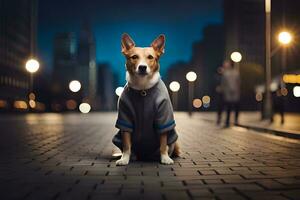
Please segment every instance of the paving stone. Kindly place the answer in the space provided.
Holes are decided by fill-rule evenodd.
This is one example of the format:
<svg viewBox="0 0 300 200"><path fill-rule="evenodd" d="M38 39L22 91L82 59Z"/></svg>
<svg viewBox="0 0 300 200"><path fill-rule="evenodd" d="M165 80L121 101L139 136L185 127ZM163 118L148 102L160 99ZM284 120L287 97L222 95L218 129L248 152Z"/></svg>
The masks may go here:
<svg viewBox="0 0 300 200"><path fill-rule="evenodd" d="M0 153L0 194L2 199L82 199L86 200L99 199L194 199L231 199L298 199L300 195L300 141L268 137L248 131L240 131L233 129L221 129L208 122L200 120L196 117L189 118L183 113L176 113L177 128L183 153L181 158L174 159L174 165L163 165L157 162L144 162L138 161L132 162L127 166L118 167L110 156L113 147L111 140L116 130L113 125L116 118L116 113L93 113L88 115L66 114L33 114L35 121L30 123L26 120L27 115L8 116L0 119L1 133L0 147L4 147Z"/></svg>

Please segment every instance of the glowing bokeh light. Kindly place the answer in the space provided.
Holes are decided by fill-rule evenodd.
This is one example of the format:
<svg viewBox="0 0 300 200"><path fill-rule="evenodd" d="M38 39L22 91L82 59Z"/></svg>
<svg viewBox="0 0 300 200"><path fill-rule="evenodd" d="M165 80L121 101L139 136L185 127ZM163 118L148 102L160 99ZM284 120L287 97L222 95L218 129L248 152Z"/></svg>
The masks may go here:
<svg viewBox="0 0 300 200"><path fill-rule="evenodd" d="M69 85L69 89L73 92L78 92L81 88L81 84L78 80L74 80L70 82Z"/></svg>
<svg viewBox="0 0 300 200"><path fill-rule="evenodd" d="M237 63L241 61L242 60L242 56L241 53L237 52L233 52L230 57L231 57L231 60Z"/></svg>
<svg viewBox="0 0 300 200"><path fill-rule="evenodd" d="M124 89L123 87L118 87L115 89L115 93L117 96L121 96L122 93Z"/></svg>
<svg viewBox="0 0 300 200"><path fill-rule="evenodd" d="M180 87L180 84L176 81L172 81L169 85L169 87L172 92L175 92L179 91Z"/></svg>
<svg viewBox="0 0 300 200"><path fill-rule="evenodd" d="M79 108L80 112L86 114L90 112L91 108L91 106L87 103L81 103L79 106Z"/></svg>
<svg viewBox="0 0 300 200"><path fill-rule="evenodd" d="M195 81L197 78L197 74L195 72L191 71L186 74L186 79L191 82Z"/></svg>
<svg viewBox="0 0 300 200"><path fill-rule="evenodd" d="M293 95L298 98L299 96L300 98L300 86L295 86L293 89Z"/></svg>
<svg viewBox="0 0 300 200"><path fill-rule="evenodd" d="M278 40L281 44L285 45L289 44L292 40L292 36L289 32L285 31L281 31L283 32L280 32L278 36Z"/></svg>
<svg viewBox="0 0 300 200"><path fill-rule="evenodd" d="M209 104L211 99L210 98L210 97L206 95L202 97L202 100L203 104Z"/></svg>
<svg viewBox="0 0 300 200"><path fill-rule="evenodd" d="M26 64L25 66L27 71L31 73L34 73L38 71L39 67L39 62L37 60L33 59L29 59L26 63Z"/></svg>
<svg viewBox="0 0 300 200"><path fill-rule="evenodd" d="M196 108L200 108L202 106L202 102L201 99L194 99L193 102L193 107Z"/></svg>
<svg viewBox="0 0 300 200"><path fill-rule="evenodd" d="M71 99L67 101L66 102L66 106L68 110L75 110L77 106L77 102L75 100Z"/></svg>

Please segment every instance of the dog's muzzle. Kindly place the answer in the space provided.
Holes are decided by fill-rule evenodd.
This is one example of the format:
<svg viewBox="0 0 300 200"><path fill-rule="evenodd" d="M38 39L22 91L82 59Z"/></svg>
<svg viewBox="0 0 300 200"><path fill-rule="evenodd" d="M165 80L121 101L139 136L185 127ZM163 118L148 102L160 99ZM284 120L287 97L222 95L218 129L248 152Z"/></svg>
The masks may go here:
<svg viewBox="0 0 300 200"><path fill-rule="evenodd" d="M141 75L147 75L147 66L145 65L139 65L138 68L138 73Z"/></svg>

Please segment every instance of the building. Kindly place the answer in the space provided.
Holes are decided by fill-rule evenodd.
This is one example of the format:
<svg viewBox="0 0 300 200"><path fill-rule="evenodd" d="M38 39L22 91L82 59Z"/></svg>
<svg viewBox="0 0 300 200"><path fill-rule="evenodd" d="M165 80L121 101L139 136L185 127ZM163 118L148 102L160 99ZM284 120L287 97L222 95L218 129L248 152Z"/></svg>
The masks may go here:
<svg viewBox="0 0 300 200"><path fill-rule="evenodd" d="M100 63L98 64L97 65L97 74L98 78L97 85L97 96L96 107L100 110L109 111L115 109L116 107L115 97L116 79L110 65L107 63Z"/></svg>
<svg viewBox="0 0 300 200"><path fill-rule="evenodd" d="M254 85L262 84L264 79L265 61L265 0L224 0L224 16L225 38L225 59L230 59L231 52L238 51L242 54L243 59L240 65L241 79L241 105L242 109L249 109L251 110L256 108ZM299 10L300 2L292 0L272 0L271 27L272 51L277 48L280 47L277 38L278 33L283 30L289 30L294 36L295 41L297 42L300 24L300 19ZM282 48L279 48L277 52L272 56L272 78L279 75L285 71L292 71L298 69L300 60L299 56L300 50L299 45L292 43L290 47L286 48L287 52L286 58L287 58L285 67L282 66Z"/></svg>
<svg viewBox="0 0 300 200"><path fill-rule="evenodd" d="M224 0L224 17L225 39L225 59L229 59L232 52L236 51L240 52L243 56L243 62L259 64L260 65L264 65L265 61L265 13L264 0Z"/></svg>
<svg viewBox="0 0 300 200"><path fill-rule="evenodd" d="M194 71L197 75L197 79L194 83L194 98L201 98L205 95L210 96L212 100L210 106L205 110L214 108L214 101L213 97L215 92L215 86L216 84L214 78L217 69L222 63L224 55L224 39L221 33L224 31L223 26L219 24L214 24L206 26L203 30L203 36L201 40L195 42L192 47L192 55L190 61L186 62L179 62L175 63L169 67L167 74L167 81L168 85L171 81L177 81L180 83L181 87L178 93L178 110L188 110L188 103L187 99L188 93L188 82L185 77L186 73L190 71Z"/></svg>
<svg viewBox="0 0 300 200"><path fill-rule="evenodd" d="M206 26L203 30L203 37L201 41L194 43L192 57L190 62L198 76L198 79L195 85L195 98L201 98L205 95L211 96L211 105L206 109L213 109L215 105L214 103L216 102L214 98L216 86L215 73L216 75L217 68L221 66L223 61L224 55L224 38L222 34L219 34L224 32L224 28L223 25L217 24L212 24Z"/></svg>
<svg viewBox="0 0 300 200"><path fill-rule="evenodd" d="M1 0L0 3L0 108L6 108L8 109L13 106L13 101L27 101L30 87L30 81L28 72L25 69L25 63L30 57L35 55L36 38L37 4L37 0Z"/></svg>
<svg viewBox="0 0 300 200"><path fill-rule="evenodd" d="M52 93L52 109L54 106L56 111L65 110L65 102L70 98L74 98L72 93L69 90L68 86L71 80L75 80L79 78L77 71L78 66L77 61L76 50L77 46L75 33L69 32L64 33L57 33L54 39L53 63L52 83L51 87ZM80 98L76 96L78 101L80 101Z"/></svg>
<svg viewBox="0 0 300 200"><path fill-rule="evenodd" d="M95 102L96 95L97 89L97 85L96 52L96 48L95 39L90 27L90 26L86 21L82 26L79 37L78 48L78 71L79 79L82 83L83 93L85 99L93 105Z"/></svg>
<svg viewBox="0 0 300 200"><path fill-rule="evenodd" d="M166 76L166 80L164 80L167 87L169 90L171 98L173 94L170 92L169 85L172 81L176 81L179 82L180 86L180 88L178 92L177 93L177 104L175 108L174 106L174 110L180 110L180 111L189 109L188 108L188 98L187 100L188 94L188 83L185 77L185 75L191 68L191 67L188 62L181 61L177 61L179 62L174 63L170 66L169 67Z"/></svg>
<svg viewBox="0 0 300 200"><path fill-rule="evenodd" d="M92 105L93 110L97 108L97 101L96 97L97 93L97 73L96 58L95 39L88 24L89 23L84 23L80 31L78 38L76 37L75 33L68 32L64 33L58 33L54 39L53 68L53 79L52 83L53 103L54 110L61 111L66 109L66 101L71 100L75 100L78 104L82 102L87 102ZM75 94L70 91L68 87L71 80L78 80L81 84L81 90Z"/></svg>
<svg viewBox="0 0 300 200"><path fill-rule="evenodd" d="M55 36L54 43L54 50L53 57L54 55L53 64L54 64L53 69L54 79L59 82L65 86L72 80L76 78L76 69L77 65L76 50L76 38L74 33L68 32L66 33L59 33Z"/></svg>

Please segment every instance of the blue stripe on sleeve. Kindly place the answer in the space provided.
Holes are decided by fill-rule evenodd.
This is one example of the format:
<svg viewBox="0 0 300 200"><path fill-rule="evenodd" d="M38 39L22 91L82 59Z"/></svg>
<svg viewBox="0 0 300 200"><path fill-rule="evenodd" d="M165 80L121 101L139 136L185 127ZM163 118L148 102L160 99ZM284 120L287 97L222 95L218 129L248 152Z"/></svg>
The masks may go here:
<svg viewBox="0 0 300 200"><path fill-rule="evenodd" d="M159 130L164 129L171 126L175 124L175 120L173 120L163 125L159 125L157 124L156 123L155 128Z"/></svg>
<svg viewBox="0 0 300 200"><path fill-rule="evenodd" d="M123 126L127 128L129 128L133 129L133 125L132 125L127 122L123 120L118 119L116 123L117 124Z"/></svg>

